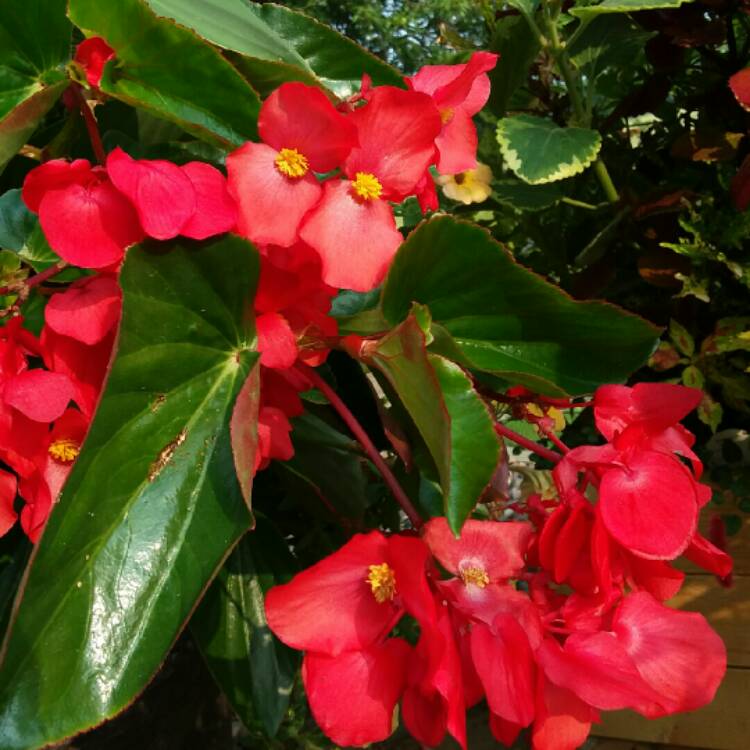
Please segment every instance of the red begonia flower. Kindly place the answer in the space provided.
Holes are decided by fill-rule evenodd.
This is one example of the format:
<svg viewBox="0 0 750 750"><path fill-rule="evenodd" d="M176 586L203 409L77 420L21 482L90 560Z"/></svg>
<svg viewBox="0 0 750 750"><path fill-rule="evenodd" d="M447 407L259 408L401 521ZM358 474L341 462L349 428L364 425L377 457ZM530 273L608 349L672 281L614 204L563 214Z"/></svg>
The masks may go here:
<svg viewBox="0 0 750 750"><path fill-rule="evenodd" d="M115 52L102 37L95 36L85 40L78 45L75 53L74 60L81 65L85 72L87 81L91 87L98 87L101 82L104 67L107 62L115 57Z"/></svg>
<svg viewBox="0 0 750 750"><path fill-rule="evenodd" d="M338 112L319 89L296 82L284 83L266 99L261 108L258 125L263 144L246 143L227 157L229 190L239 206L238 228L240 233L255 243L288 246L294 244L302 217L320 200L321 188L313 173L331 171L342 163L357 139L355 126L344 116Z"/></svg>
<svg viewBox="0 0 750 750"><path fill-rule="evenodd" d="M599 721L598 711L580 699L571 691L558 686L546 679L540 669L537 684L536 716L532 732L532 750L575 750L583 744L589 733L592 722Z"/></svg>
<svg viewBox="0 0 750 750"><path fill-rule="evenodd" d="M265 468L272 459L283 460L288 460L295 454L289 435L291 431L291 425L287 416L281 409L263 404L260 408L258 418L257 433L258 443L255 458L256 463L255 470Z"/></svg>
<svg viewBox="0 0 750 750"><path fill-rule="evenodd" d="M536 667L531 647L523 628L511 614L498 614L491 628L483 623L474 624L471 631L471 648L474 665L484 687L490 711L509 722L524 727L530 725L534 717Z"/></svg>
<svg viewBox="0 0 750 750"><path fill-rule="evenodd" d="M737 101L743 109L750 111L750 68L745 68L730 76L728 84Z"/></svg>
<svg viewBox="0 0 750 750"><path fill-rule="evenodd" d="M455 174L476 168L477 133L471 118L485 105L490 93L490 82L486 73L495 67L499 56L486 52L476 52L467 64L424 66L413 76L405 80L412 89L431 95L440 112L443 126L436 140L439 157L437 168L443 174Z"/></svg>
<svg viewBox="0 0 750 750"><path fill-rule="evenodd" d="M726 649L722 640L700 613L673 610L661 604L646 592L628 595L617 611L613 623L613 631L645 682L658 694L661 710L655 709L644 714L651 717L697 709L711 702L726 671Z"/></svg>
<svg viewBox="0 0 750 750"><path fill-rule="evenodd" d="M34 368L20 373L5 381L2 395L4 402L34 421L49 423L60 417L75 394L74 386L68 375Z"/></svg>
<svg viewBox="0 0 750 750"><path fill-rule="evenodd" d="M622 467L609 467L602 476L599 491L599 505L602 519L607 530L618 542L635 554L650 559L674 559L686 549L696 530L698 507L695 481L687 468L675 457L650 451L642 451L630 456Z"/></svg>
<svg viewBox="0 0 750 750"><path fill-rule="evenodd" d="M377 531L365 535L357 534L340 549L294 577L289 583L271 588L266 597L265 606L269 626L282 641L293 648L336 656L346 651L367 649L388 633L404 612L397 594L398 587L387 538Z"/></svg>
<svg viewBox="0 0 750 750"><path fill-rule="evenodd" d="M39 464L40 472L46 483L53 501L57 498L68 475L79 453L90 422L80 411L74 409L67 409L63 415L55 421L54 425L47 439L43 444L43 453L40 457Z"/></svg>
<svg viewBox="0 0 750 750"><path fill-rule="evenodd" d="M188 175L176 165L166 160L135 160L117 146L108 156L106 166L110 179L117 189L128 198L136 210L142 226L147 235L156 239L163 240L176 237L195 213L197 205L195 189Z"/></svg>
<svg viewBox="0 0 750 750"><path fill-rule="evenodd" d="M62 160L52 160L32 170L24 182L23 197L28 207L39 214L40 224L51 247L67 262L85 268L101 268L116 263L122 258L125 248L141 240L144 234L131 204L111 183L105 170L100 167L91 168L87 160L79 160L69 163Z"/></svg>
<svg viewBox="0 0 750 750"><path fill-rule="evenodd" d="M285 369L291 367L296 362L298 350L295 336L287 320L280 313L270 312L259 315L256 319L256 327L258 339L258 350L261 354L260 361L263 366L278 369Z"/></svg>
<svg viewBox="0 0 750 750"><path fill-rule="evenodd" d="M226 179L222 173L210 164L195 161L184 164L180 169L188 178L192 184L195 194L195 209L192 215L180 229L180 234L185 237L200 240L230 231L235 227L237 216L237 208L229 192Z"/></svg>
<svg viewBox="0 0 750 750"><path fill-rule="evenodd" d="M303 682L313 717L326 735L335 743L342 746L362 746L387 739L392 732L394 710L403 690L411 646L401 638L392 638L360 650L347 652L334 657L317 653L306 653L302 668Z"/></svg>
<svg viewBox="0 0 750 750"><path fill-rule="evenodd" d="M33 459L49 433L49 424L32 420L15 410L7 407L0 403L0 459L21 477L29 477L38 469Z"/></svg>
<svg viewBox="0 0 750 750"><path fill-rule="evenodd" d="M7 533L14 525L17 517L14 507L14 503L17 492L17 480L15 475L0 469L0 537Z"/></svg>
<svg viewBox="0 0 750 750"><path fill-rule="evenodd" d="M397 229L392 209L389 204L379 198L363 199L353 193L352 183L336 179L325 182L323 196L316 208L305 221L300 230L300 237L319 252L323 264L322 277L327 285L358 291L368 291L379 285L385 276L393 256L404 239Z"/></svg>
<svg viewBox="0 0 750 750"><path fill-rule="evenodd" d="M464 525L458 540L452 533L444 517L432 518L424 527L423 537L431 552L448 571L459 577L467 584L482 586L517 576L524 566L524 555L532 533L530 524L523 522L492 522L469 519Z"/></svg>
<svg viewBox="0 0 750 750"><path fill-rule="evenodd" d="M45 309L45 323L55 332L75 339L87 345L97 344L111 331L119 320L121 308L121 291L115 279L109 276L94 276L81 279L73 283L63 292L52 295Z"/></svg>

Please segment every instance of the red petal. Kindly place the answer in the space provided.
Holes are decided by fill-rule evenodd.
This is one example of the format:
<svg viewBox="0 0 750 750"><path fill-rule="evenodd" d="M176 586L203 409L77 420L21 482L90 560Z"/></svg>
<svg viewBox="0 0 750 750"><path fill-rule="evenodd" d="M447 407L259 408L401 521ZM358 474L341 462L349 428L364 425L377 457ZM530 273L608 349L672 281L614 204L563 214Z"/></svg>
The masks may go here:
<svg viewBox="0 0 750 750"><path fill-rule="evenodd" d="M277 313L264 313L256 318L256 327L258 338L258 350L261 354L261 364L266 367L278 369L285 369L291 367L296 360L298 352L296 338L287 321L283 316Z"/></svg>
<svg viewBox="0 0 750 750"><path fill-rule="evenodd" d="M365 535L357 534L339 550L294 577L289 583L271 588L266 597L266 612L269 626L283 642L296 649L315 651L335 656L345 651L368 648L391 629L403 612L392 602L377 602L367 581L370 565L380 565L388 560L388 544L386 538L377 531Z"/></svg>
<svg viewBox="0 0 750 750"><path fill-rule="evenodd" d="M19 487L19 494L28 502L21 510L20 519L21 527L34 544L38 541L51 510L52 504L52 498L46 483L41 475L37 473L27 480L23 480Z"/></svg>
<svg viewBox="0 0 750 750"><path fill-rule="evenodd" d="M7 380L4 387L3 396L5 403L15 408L27 417L38 422L51 422L61 416L68 404L74 396L74 386L70 379L65 375L38 369L23 372Z"/></svg>
<svg viewBox="0 0 750 750"><path fill-rule="evenodd" d="M374 174L383 186L385 198L406 196L413 193L428 166L433 162L435 150L434 143L442 128L439 112L430 97L421 93L384 86L374 89L368 104L355 110L350 117L357 126L359 145L352 150L344 165L345 174L353 179L357 172Z"/></svg>
<svg viewBox="0 0 750 750"><path fill-rule="evenodd" d="M196 211L196 196L191 179L176 165L166 160L135 160L118 147L108 155L106 167L109 175L116 188L128 198L135 207L142 226L147 235L156 239L165 240L177 236Z"/></svg>
<svg viewBox="0 0 750 750"><path fill-rule="evenodd" d="M478 141L476 129L470 115L463 110L457 110L443 128L435 143L439 153L437 168L441 174L456 174L476 168L477 164L476 154Z"/></svg>
<svg viewBox="0 0 750 750"><path fill-rule="evenodd" d="M53 159L33 169L27 174L23 184L22 197L28 208L38 214L41 201L49 191L62 189L72 184L84 184L91 178L92 170L88 160L81 159L70 162L64 159Z"/></svg>
<svg viewBox="0 0 750 750"><path fill-rule="evenodd" d="M262 140L277 151L283 148L296 149L308 159L311 168L317 172L328 172L341 165L357 141L357 131L355 125L346 117L338 112L320 89L297 82L281 84L264 102L259 113L258 128Z"/></svg>
<svg viewBox="0 0 750 750"><path fill-rule="evenodd" d="M659 697L641 677L630 656L613 633L605 632L587 633L576 633L567 639L564 649L554 640L547 638L536 652L537 661L548 679L558 686L570 690L586 703L603 710L616 710L624 708L633 708L643 713L653 710Z"/></svg>
<svg viewBox="0 0 750 750"><path fill-rule="evenodd" d="M599 507L602 519L609 533L621 544L635 554L650 559L674 559L685 550L695 532L698 508L694 481L688 470L674 457L659 453L642 451L631 456L624 468L614 467L607 470L601 479Z"/></svg>
<svg viewBox="0 0 750 750"><path fill-rule="evenodd" d="M729 86L737 101L744 109L750 111L750 68L745 68L732 75L729 79Z"/></svg>
<svg viewBox="0 0 750 750"><path fill-rule="evenodd" d="M750 204L750 154L743 160L736 175L732 179L730 186L730 194L733 202L737 210L741 211L745 211Z"/></svg>
<svg viewBox="0 0 750 750"><path fill-rule="evenodd" d="M101 268L120 261L126 247L142 239L143 235L138 219L131 204L107 181L90 183L86 186L75 184L46 193L40 204L39 215L41 226L50 245L62 258L71 264L86 268Z"/></svg>
<svg viewBox="0 0 750 750"><path fill-rule="evenodd" d="M397 584L397 594L400 602L406 611L419 622L422 627L435 624L437 616L436 600L427 580L427 570L433 564L428 549L420 538L395 535L388 538L389 555L388 559L395 573Z"/></svg>
<svg viewBox="0 0 750 750"><path fill-rule="evenodd" d="M573 692L557 686L547 680L540 674L538 682L537 697L537 713L532 734L533 750L575 750L583 744L588 736L592 721L598 721L598 713L590 706L579 699Z"/></svg>
<svg viewBox="0 0 750 750"><path fill-rule="evenodd" d="M180 234L193 239L203 239L232 230L236 223L236 206L228 191L226 178L219 170L208 164L196 161L185 164L181 168L192 184L195 194L195 210L192 216L182 227Z"/></svg>
<svg viewBox="0 0 750 750"><path fill-rule="evenodd" d="M344 746L361 746L387 739L392 732L394 710L403 690L410 647L403 639L394 638L364 650L345 653L335 657L311 653L305 655L302 670L302 676L312 714L323 731L334 743Z"/></svg>
<svg viewBox="0 0 750 750"><path fill-rule="evenodd" d="M523 726L510 722L495 714L490 713L489 722L490 731L495 739L502 744L507 747L513 746Z"/></svg>
<svg viewBox="0 0 750 750"><path fill-rule="evenodd" d="M59 439L70 439L80 448L84 440L88 427L89 422L83 414L76 409L69 408L56 422L48 438L47 445ZM46 483L52 502L58 497L73 466L73 462L65 463L59 462L47 453L42 471L43 478Z"/></svg>
<svg viewBox="0 0 750 750"><path fill-rule="evenodd" d="M425 541L434 555L449 572L458 576L465 567L478 567L486 572L490 580L494 582L516 576L524 567L524 555L532 534L531 524L523 522L505 522L483 521L470 519L463 526L460 538L456 539L450 530L445 518L440 517L432 519L426 524L423 532Z"/></svg>
<svg viewBox="0 0 750 750"><path fill-rule="evenodd" d="M648 592L660 601L667 601L678 593L686 575L662 560L647 560L630 554L628 562L630 570L630 575L638 588Z"/></svg>
<svg viewBox="0 0 750 750"><path fill-rule="evenodd" d="M721 639L700 614L673 610L659 603L648 593L642 592L629 595L624 600L615 617L613 628L620 642L644 679L657 693L664 710L644 714L650 716L697 709L711 702L726 670L726 649Z"/></svg>
<svg viewBox="0 0 750 750"><path fill-rule="evenodd" d="M93 345L102 340L116 324L120 317L121 303L121 293L118 285L114 278L107 276L95 276L76 281L64 292L52 295L45 309L45 321L48 326L58 333L75 339L87 345Z"/></svg>
<svg viewBox="0 0 750 750"><path fill-rule="evenodd" d="M721 578L725 578L732 572L733 564L732 558L725 552L717 547L700 534L697 531L684 553L685 557L692 562L707 571L716 575Z"/></svg>
<svg viewBox="0 0 750 750"><path fill-rule="evenodd" d="M264 467L269 459L288 460L294 455L294 449L289 434L292 428L287 416L280 409L265 405L260 408L257 429L258 447L255 458L256 466L262 464Z"/></svg>
<svg viewBox="0 0 750 750"><path fill-rule="evenodd" d="M554 569L554 579L558 584L569 578L578 557L591 535L591 524L588 517L586 504L582 503L573 508L561 529L555 546Z"/></svg>
<svg viewBox="0 0 750 750"><path fill-rule="evenodd" d="M99 86L106 62L113 58L115 54L114 50L110 47L104 39L100 37L92 37L83 41L77 46L74 59L84 68L89 85L95 87Z"/></svg>
<svg viewBox="0 0 750 750"><path fill-rule="evenodd" d="M301 226L300 237L320 254L323 267L322 276L324 282L330 286L364 292L375 288L384 278L390 263L403 239L396 227L391 206L383 200L358 201L352 196L350 182L341 180L331 180L325 184L322 201Z"/></svg>
<svg viewBox="0 0 750 750"><path fill-rule="evenodd" d="M17 515L14 509L14 503L17 492L17 481L14 475L6 471L0 470L0 537L7 533L15 523Z"/></svg>
<svg viewBox="0 0 750 750"><path fill-rule="evenodd" d="M311 173L299 178L289 178L280 173L274 163L278 152L265 144L247 143L227 156L228 188L238 207L238 229L241 234L257 244L271 244L285 247L293 245L298 240L298 228L304 216L319 201L322 191L320 185Z"/></svg>
<svg viewBox="0 0 750 750"><path fill-rule="evenodd" d="M501 614L496 619L492 629L483 624L473 624L471 632L471 648L474 665L484 687L490 711L508 721L525 727L531 723L534 717L535 662L527 637L518 622L511 615Z"/></svg>

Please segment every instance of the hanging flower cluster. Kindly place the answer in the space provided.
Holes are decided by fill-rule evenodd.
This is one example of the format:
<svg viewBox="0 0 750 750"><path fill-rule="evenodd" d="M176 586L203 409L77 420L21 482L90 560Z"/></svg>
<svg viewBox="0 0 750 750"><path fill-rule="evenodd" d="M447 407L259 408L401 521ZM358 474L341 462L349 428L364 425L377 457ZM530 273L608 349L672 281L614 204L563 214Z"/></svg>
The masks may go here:
<svg viewBox="0 0 750 750"><path fill-rule="evenodd" d="M387 537L378 532L355 536L341 549L266 595L268 625L284 643L304 651L303 678L313 715L331 740L342 745L361 745L385 739L392 732L395 706L400 702L403 725L417 740L430 748L440 743L447 732L466 748L465 710L486 698L492 732L499 741L510 746L523 728L530 727L534 750L572 750L582 744L601 711L629 708L649 718L696 709L711 701L726 669L725 645L700 614L675 611L663 603L679 591L685 574L670 565L681 554L721 577L730 573L731 560L696 531L698 510L709 498L710 490L696 481L702 467L691 449L694 437L678 422L701 400L699 391L665 384L640 384L634 387L606 386L597 390L592 404L597 426L608 442L605 446L583 446L569 451L553 470L558 498L547 501L536 495L515 508L517 521L468 520L456 539L443 518L430 519L419 536L403 533ZM419 637L409 640L401 621L406 614L417 622ZM692 461L693 472L680 459Z"/></svg>

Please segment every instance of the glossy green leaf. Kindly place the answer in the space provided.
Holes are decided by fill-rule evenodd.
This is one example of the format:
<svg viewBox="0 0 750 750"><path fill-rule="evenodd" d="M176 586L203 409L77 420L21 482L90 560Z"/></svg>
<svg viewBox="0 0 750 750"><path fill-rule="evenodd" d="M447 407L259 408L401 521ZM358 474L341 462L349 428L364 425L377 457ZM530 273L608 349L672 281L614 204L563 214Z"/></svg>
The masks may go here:
<svg viewBox="0 0 750 750"><path fill-rule="evenodd" d="M548 183L568 178L581 172L595 160L601 146L601 137L597 131L585 128L571 127L561 127L549 120L529 115L517 115L503 118L498 122L496 134L501 153L508 167L520 178L530 184Z"/></svg>
<svg viewBox="0 0 750 750"><path fill-rule="evenodd" d="M67 86L65 67L70 58L71 26L65 15L66 0L4 0L0 5L0 170L27 140Z"/></svg>
<svg viewBox="0 0 750 750"><path fill-rule="evenodd" d="M492 477L499 457L499 446L487 408L476 393L469 378L459 366L442 357L428 354L426 330L411 313L405 321L383 338L369 355L367 361L385 375L421 434L437 468L443 493L444 512L453 531L458 532Z"/></svg>
<svg viewBox="0 0 750 750"><path fill-rule="evenodd" d="M50 247L40 227L38 217L27 209L21 198L21 189L15 189L8 191L0 197L0 248L4 248L15 252L36 271L40 271L58 262L60 258Z"/></svg>
<svg viewBox="0 0 750 750"><path fill-rule="evenodd" d="M257 137L257 119L260 103L258 95L232 65L223 58L219 51L187 29L179 26L169 19L158 17L143 0L119 0L115 3L107 3L100 0L70 0L68 12L72 21L88 35L101 35L116 50L116 59L107 63L100 87L105 93L171 121L200 138L226 148L236 146Z"/></svg>
<svg viewBox="0 0 750 750"><path fill-rule="evenodd" d="M257 360L250 304L258 272L257 254L246 241L230 236L201 244L159 246L157 254L142 246L129 250L120 276L124 299L118 351L88 438L37 546L16 618L4 647L5 657L0 674L0 734L3 750L36 748L57 742L106 720L129 705L157 671L205 588L251 520L234 473L228 426L235 398Z"/></svg>
<svg viewBox="0 0 750 750"><path fill-rule="evenodd" d="M513 95L526 81L529 75L529 69L539 52L541 44L524 17L510 16L498 20L491 42L490 50L500 55L497 65L489 74L491 85L491 91L487 106L497 116L504 115Z"/></svg>
<svg viewBox="0 0 750 750"><path fill-rule="evenodd" d="M265 518L258 518L257 528L244 536L225 563L191 620L191 628L211 672L239 717L249 727L255 718L260 720L269 736L275 734L286 711L298 663L298 654L285 646L273 635L267 624L264 607L264 593L274 585L286 582L295 572L296 566L287 544L275 528Z"/></svg>
<svg viewBox="0 0 750 750"><path fill-rule="evenodd" d="M403 86L403 80L397 71L336 31L306 15L272 3L259 4L245 0L147 0L154 10L192 29L205 39L225 49L238 53L234 61L255 87L265 95L283 82L292 80L322 86L342 97L358 90L363 72L367 73L376 85Z"/></svg>
<svg viewBox="0 0 750 750"><path fill-rule="evenodd" d="M581 394L590 392L603 383L621 381L645 362L656 344L659 330L645 321L608 303L591 301L579 302L517 263L484 229L449 217L437 217L419 226L399 249L386 280L381 304L384 316L393 326L406 318L414 301L428 306L432 314L435 340L430 349L472 368L492 373L510 382L524 384L541 392Z"/></svg>
<svg viewBox="0 0 750 750"><path fill-rule="evenodd" d="M570 8L569 13L585 21L600 14L627 13L650 10L671 9L676 8L693 0L605 0L601 3Z"/></svg>

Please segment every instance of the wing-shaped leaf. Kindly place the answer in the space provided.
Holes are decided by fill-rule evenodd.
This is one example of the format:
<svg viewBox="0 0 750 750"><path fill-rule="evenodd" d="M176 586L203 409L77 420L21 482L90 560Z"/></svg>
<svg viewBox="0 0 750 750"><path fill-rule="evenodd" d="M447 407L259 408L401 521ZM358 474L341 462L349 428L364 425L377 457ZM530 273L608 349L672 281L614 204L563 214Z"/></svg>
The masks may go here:
<svg viewBox="0 0 750 750"><path fill-rule="evenodd" d="M376 85L404 86L403 80L396 70L339 33L306 15L272 3L259 4L245 0L147 0L158 14L175 19L212 43L239 54L234 60L240 69L261 93L266 94L285 81L293 80L324 87L343 98L358 89L363 73L367 73Z"/></svg>
<svg viewBox="0 0 750 750"><path fill-rule="evenodd" d="M105 93L171 121L198 137L223 147L237 146L247 140L257 137L257 119L260 103L258 95L232 65L223 58L219 51L187 29L177 25L170 19L158 17L143 0L119 0L115 3L104 3L99 0L70 0L68 12L72 21L88 34L103 36L116 52L116 59L107 63L100 87Z"/></svg>
<svg viewBox="0 0 750 750"><path fill-rule="evenodd" d="M508 167L520 178L529 184L540 184L565 179L581 172L595 160L601 146L601 137L597 131L579 127L560 127L550 120L528 115L518 115L504 118L498 122L496 134L501 153Z"/></svg>
<svg viewBox="0 0 750 750"><path fill-rule="evenodd" d="M70 58L71 26L65 15L66 0L4 0L0 5L0 170L27 140L67 86L66 64Z"/></svg>
<svg viewBox="0 0 750 750"><path fill-rule="evenodd" d="M87 440L35 551L14 621L4 647L5 659L0 674L0 734L4 750L42 747L92 727L124 709L152 678L217 569L251 521L234 474L228 426L235 398L257 359L250 303L258 274L258 257L248 242L231 236L189 249L176 243L154 255L142 246L129 250L121 275L124 300L118 352Z"/></svg>
<svg viewBox="0 0 750 750"><path fill-rule="evenodd" d="M191 627L210 670L240 718L249 726L259 718L270 737L275 734L286 711L298 663L298 654L285 646L272 634L267 624L264 607L264 593L275 584L287 582L297 568L284 539L266 519L259 517L256 528L242 539L225 563L191 620Z"/></svg>
<svg viewBox="0 0 750 750"><path fill-rule="evenodd" d="M551 284L516 263L511 256L480 227L448 217L438 217L420 225L400 248L392 265L383 290L382 313L392 325L406 318L414 301L430 307L435 338L430 349L474 369L485 371L544 392L580 394L590 392L603 383L621 381L644 363L656 344L659 330L647 322L608 303L590 301L578 302Z"/></svg>
<svg viewBox="0 0 750 750"><path fill-rule="evenodd" d="M457 533L489 483L496 467L500 449L487 408L474 389L469 378L458 365L440 356L428 354L425 331L415 315L409 315L405 321L380 340L376 348L368 353L368 362L385 375L411 417L425 442L437 469L443 493L444 512L453 531Z"/></svg>

